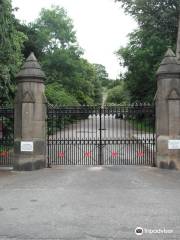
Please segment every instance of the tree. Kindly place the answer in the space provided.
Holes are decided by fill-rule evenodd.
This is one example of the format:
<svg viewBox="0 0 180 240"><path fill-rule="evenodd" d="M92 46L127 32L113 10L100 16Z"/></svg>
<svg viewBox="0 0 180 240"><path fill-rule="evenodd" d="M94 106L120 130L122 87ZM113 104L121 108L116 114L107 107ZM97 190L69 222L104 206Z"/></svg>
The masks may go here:
<svg viewBox="0 0 180 240"><path fill-rule="evenodd" d="M50 103L54 105L62 105L77 106L79 105L75 97L71 96L69 93L64 90L62 86L56 83L52 83L52 84L47 85L46 90L46 95Z"/></svg>
<svg viewBox="0 0 180 240"><path fill-rule="evenodd" d="M143 0L134 0L136 1L128 0L115 0L119 2L120 2L127 13L134 17L137 21L140 28L148 29L151 33L158 32L159 30L159 33L164 35L165 33L165 36L174 37L174 32L178 33L177 32L177 19L179 15L180 5L180 4L179 0L147 0L149 1ZM176 40L176 35L175 38Z"/></svg>
<svg viewBox="0 0 180 240"><path fill-rule="evenodd" d="M107 72L105 66L104 66L100 64L94 64L95 70L99 81L103 87L107 86L109 83L108 73Z"/></svg>
<svg viewBox="0 0 180 240"><path fill-rule="evenodd" d="M55 99L59 103L57 96L64 96L60 99L65 99L64 97L67 93L67 99L75 99L79 104L89 104L100 103L102 100L102 88L95 67L86 60L81 57L83 52L76 39L76 35L72 21L67 15L66 11L62 8L55 6L50 9L42 9L40 15L36 21L27 25L20 25L19 29L24 31L28 38L29 39L25 42L24 55L27 57L31 51L34 51L38 58L47 77L46 84L48 90L47 95L49 101L54 103ZM57 93L55 98L51 94L54 88ZM73 100L71 105L76 102Z"/></svg>
<svg viewBox="0 0 180 240"><path fill-rule="evenodd" d="M17 72L18 71L23 59L23 55L21 53L21 49L26 38L26 36L21 32L16 29L16 22L10 0L1 0L0 3L0 94L0 102L1 104L6 103L10 104L11 103L14 96L14 82L15 76Z"/></svg>
<svg viewBox="0 0 180 240"><path fill-rule="evenodd" d="M18 21L16 22L16 26L18 30L18 31L23 32L27 37L23 44L22 53L25 59L29 56L31 52L33 52L39 61L43 54L43 52L42 43L38 40L39 34L37 29L35 29L34 24L30 23L26 25L25 23L21 23Z"/></svg>
<svg viewBox="0 0 180 240"><path fill-rule="evenodd" d="M56 7L51 8L53 9L42 9L40 16L34 25L34 28L37 33L38 38L37 42L41 48L43 53L41 58L42 65L45 72L48 78L47 80L47 84L54 83L54 82L59 83L64 90L71 95L75 97L80 104L92 104L97 101L99 103L102 94L100 89L101 87L95 79L97 79L95 70L93 66L86 60L81 57L82 53L83 53L77 42L75 33L72 21L67 15L66 11L62 8Z"/></svg>
<svg viewBox="0 0 180 240"><path fill-rule="evenodd" d="M128 71L126 73L124 78L126 86L130 93L131 101L152 101L154 97L156 89L155 74L159 64L161 61L165 51L170 44L175 51L176 46L177 30L178 24L178 20L180 5L180 0L167 0L163 1L157 0L158 1L152 0L138 0L134 1L124 0L118 0L122 5L127 13L130 14L137 20L139 27L138 29L129 35L129 42L125 48L121 48L117 53L119 57L120 61L123 66L127 67Z"/></svg>
<svg viewBox="0 0 180 240"><path fill-rule="evenodd" d="M42 47L40 48L44 51L52 51L57 48L67 49L68 48L74 46L75 48L77 44L76 37L73 24L71 19L68 17L66 12L64 8L61 8L57 6L54 6L50 9L43 9L41 10L39 18L37 20L32 26L37 32L38 33L37 44Z"/></svg>
<svg viewBox="0 0 180 240"><path fill-rule="evenodd" d="M71 49L57 49L53 52L49 53L44 56L41 63L45 72L47 76L47 80L46 85L56 83L61 85L61 87L65 89L65 91L75 97L80 104L92 104L95 102L100 102L101 97L102 93L101 88L98 84L96 73L93 66L84 59L78 57L72 53L71 54Z"/></svg>
<svg viewBox="0 0 180 240"><path fill-rule="evenodd" d="M130 102L129 101L129 94L127 90L126 90L123 81L122 83L114 87L108 91L108 95L106 101L108 103L121 104Z"/></svg>
<svg viewBox="0 0 180 240"><path fill-rule="evenodd" d="M82 58L82 49L80 48L76 39L76 35L72 21L67 15L66 11L62 8L54 6L50 9L42 9L39 18L34 22L27 25L25 24L21 24L14 16L10 1L2 0L0 7L0 27L0 78L1 102L11 102L12 100L15 87L14 81L16 73L19 71L23 58L23 54L26 59L32 51L34 52L41 64L47 78L45 83L47 88L47 96L50 103L59 104L62 100L62 104L89 104L100 103L102 99L102 87L98 78L94 65ZM53 96L53 91L55 92Z"/></svg>

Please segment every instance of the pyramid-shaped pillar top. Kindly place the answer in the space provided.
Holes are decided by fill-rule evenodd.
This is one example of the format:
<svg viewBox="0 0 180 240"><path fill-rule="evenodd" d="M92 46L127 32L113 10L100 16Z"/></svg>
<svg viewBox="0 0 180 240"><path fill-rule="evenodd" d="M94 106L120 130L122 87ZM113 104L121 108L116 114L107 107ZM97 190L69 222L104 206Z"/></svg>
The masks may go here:
<svg viewBox="0 0 180 240"><path fill-rule="evenodd" d="M42 71L41 67L36 58L33 52L32 52L26 60L20 71L17 75L16 78L18 82L24 82L28 81L37 82L44 82L45 76L44 72Z"/></svg>
<svg viewBox="0 0 180 240"><path fill-rule="evenodd" d="M168 48L168 49L164 57L164 58L161 63L158 70L157 71L157 75L168 74L180 74L180 65L177 60L176 56L172 50L170 49L172 48Z"/></svg>

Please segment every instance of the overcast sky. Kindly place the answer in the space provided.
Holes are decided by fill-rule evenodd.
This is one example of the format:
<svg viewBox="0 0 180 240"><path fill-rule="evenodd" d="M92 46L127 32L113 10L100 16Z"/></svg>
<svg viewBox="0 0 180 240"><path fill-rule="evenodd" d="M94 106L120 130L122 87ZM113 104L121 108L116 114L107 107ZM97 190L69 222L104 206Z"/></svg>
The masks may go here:
<svg viewBox="0 0 180 240"><path fill-rule="evenodd" d="M125 15L123 11L120 7L120 3L115 3L114 0L25 0L12 0L13 7L18 7L19 9L15 16L22 21L31 22L37 18L41 8L48 8L52 5L58 5L66 9L69 17L73 20L79 45L83 48L85 52L84 57L88 59L92 63L96 63L103 64L109 74L110 78L115 79L123 69L120 68L117 57L114 53L116 51L121 47L119 46L125 46L127 42L127 34L131 32L136 28L136 24L134 20L129 16Z"/></svg>

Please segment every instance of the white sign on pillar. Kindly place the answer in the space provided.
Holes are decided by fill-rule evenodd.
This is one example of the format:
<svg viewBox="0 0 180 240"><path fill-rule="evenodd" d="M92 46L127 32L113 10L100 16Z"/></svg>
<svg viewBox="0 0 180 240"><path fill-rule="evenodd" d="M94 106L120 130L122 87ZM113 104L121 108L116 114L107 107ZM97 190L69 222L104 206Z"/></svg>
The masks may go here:
<svg viewBox="0 0 180 240"><path fill-rule="evenodd" d="M180 140L169 140L168 143L168 149L171 150L176 150L180 149Z"/></svg>
<svg viewBox="0 0 180 240"><path fill-rule="evenodd" d="M33 152L34 148L33 143L32 141L21 141L21 152Z"/></svg>

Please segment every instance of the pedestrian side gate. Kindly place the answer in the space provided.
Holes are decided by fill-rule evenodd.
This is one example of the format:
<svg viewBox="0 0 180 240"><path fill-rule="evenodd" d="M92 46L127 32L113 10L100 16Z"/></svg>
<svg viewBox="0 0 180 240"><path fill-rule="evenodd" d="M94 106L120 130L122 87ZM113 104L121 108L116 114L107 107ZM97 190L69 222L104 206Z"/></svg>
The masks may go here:
<svg viewBox="0 0 180 240"><path fill-rule="evenodd" d="M148 104L136 104L128 106L94 106L58 107L48 106L48 137L47 141L48 147L48 166L55 165L149 165L154 166L155 160L155 107Z"/></svg>
<svg viewBox="0 0 180 240"><path fill-rule="evenodd" d="M8 166L8 167L13 165L13 155L14 137L14 109L9 107L0 107L0 168L1 166L5 167Z"/></svg>

